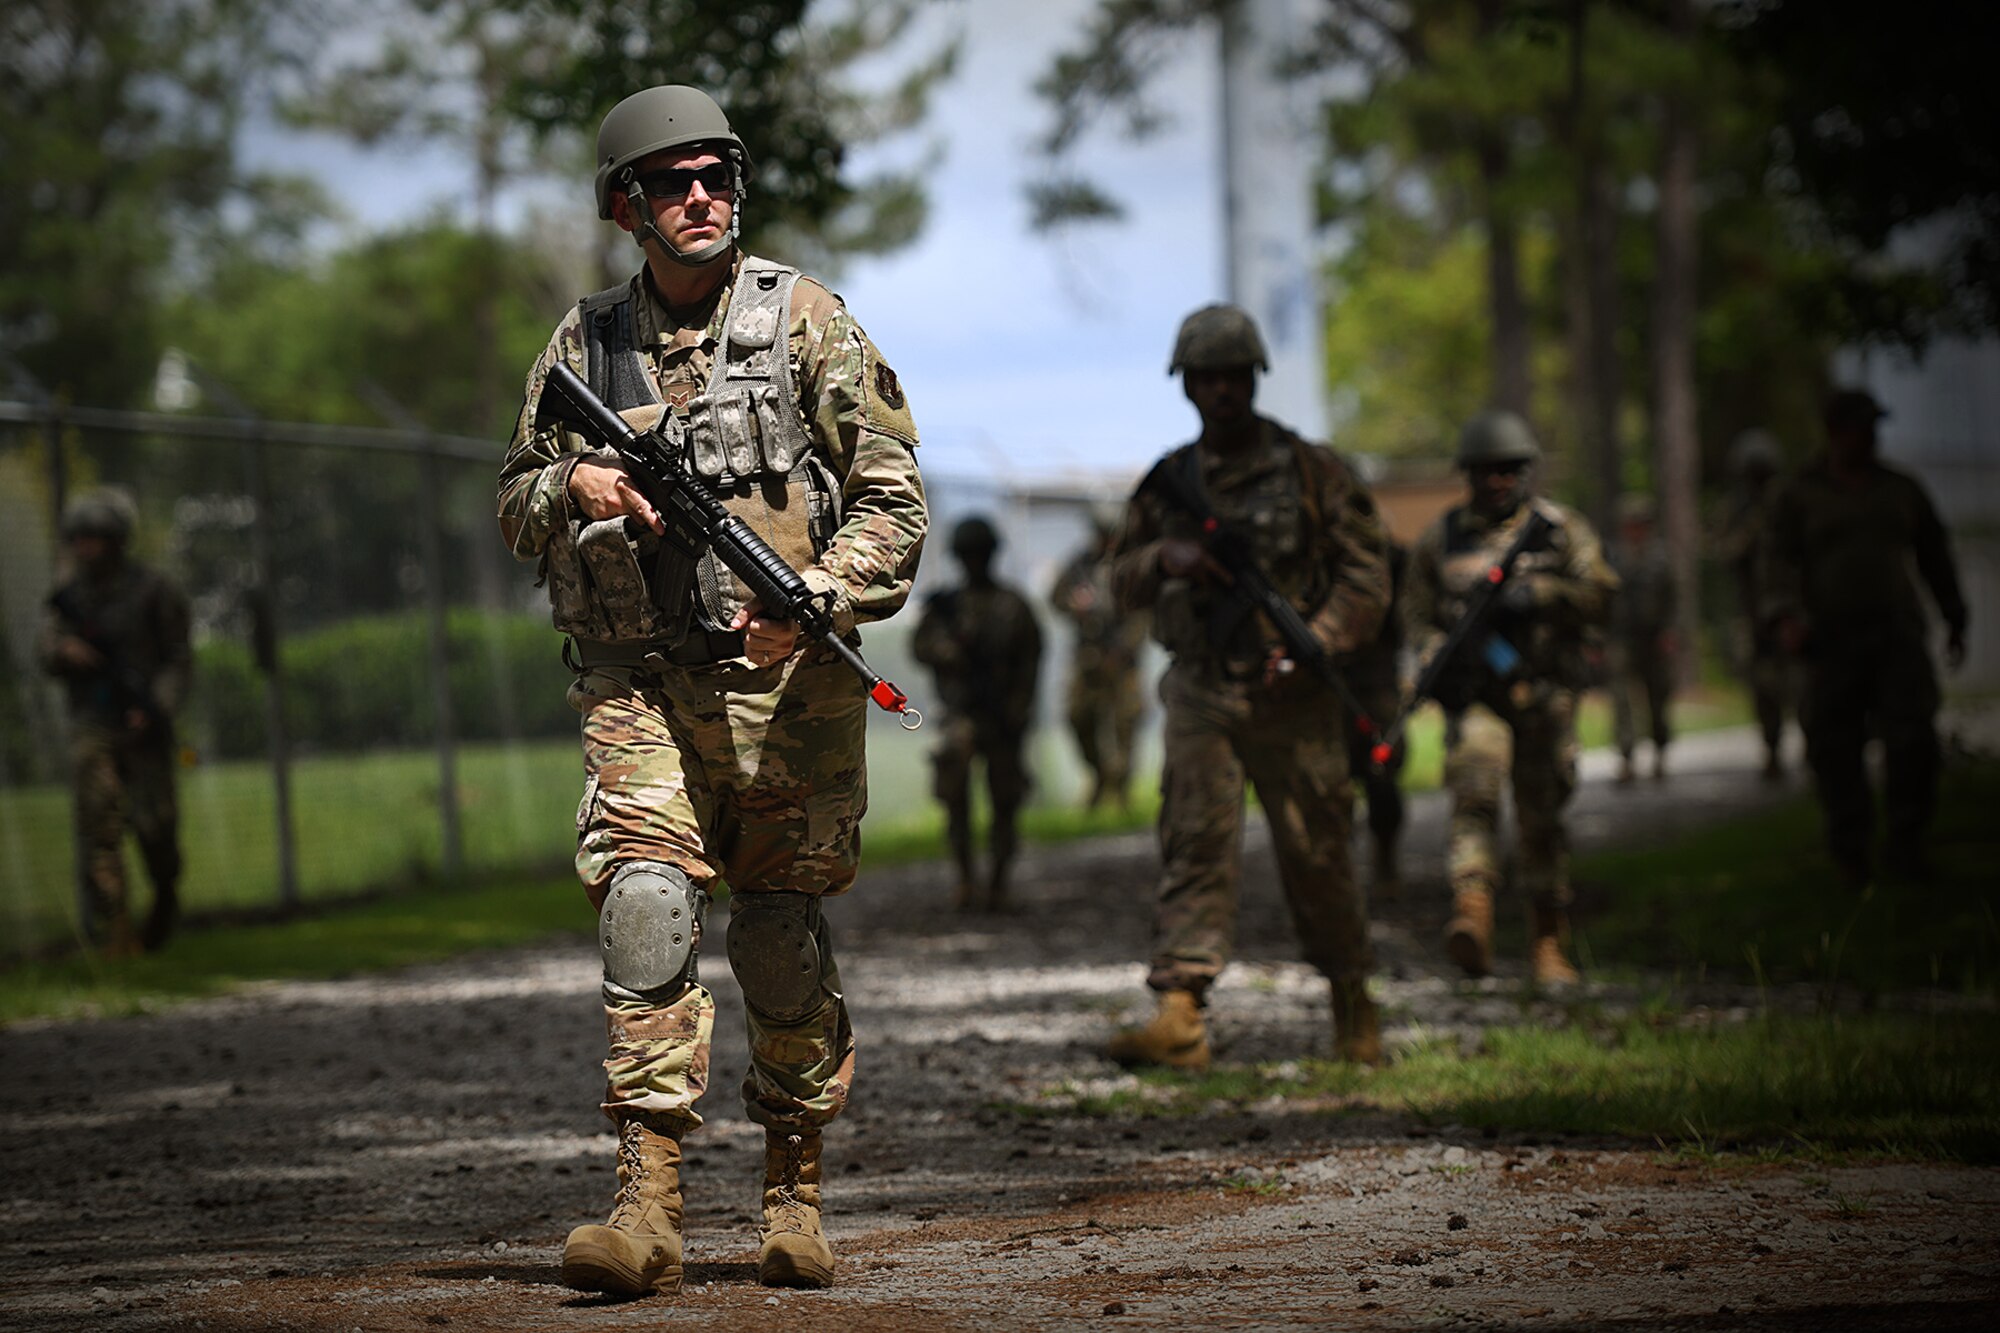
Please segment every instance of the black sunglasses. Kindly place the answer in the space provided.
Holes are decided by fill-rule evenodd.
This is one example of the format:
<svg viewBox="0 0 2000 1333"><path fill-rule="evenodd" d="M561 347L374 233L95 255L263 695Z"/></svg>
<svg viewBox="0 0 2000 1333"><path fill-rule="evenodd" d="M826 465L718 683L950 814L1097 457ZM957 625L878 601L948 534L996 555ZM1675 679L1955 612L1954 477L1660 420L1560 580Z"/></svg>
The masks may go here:
<svg viewBox="0 0 2000 1333"><path fill-rule="evenodd" d="M1528 463L1523 460L1508 460L1503 461L1473 464L1470 470L1475 474L1487 475L1518 476L1527 469Z"/></svg>
<svg viewBox="0 0 2000 1333"><path fill-rule="evenodd" d="M729 162L717 162L695 168L665 168L638 174L634 180L649 198L660 200L678 200L684 198L697 181L708 195L715 196L733 191L735 182L734 168Z"/></svg>

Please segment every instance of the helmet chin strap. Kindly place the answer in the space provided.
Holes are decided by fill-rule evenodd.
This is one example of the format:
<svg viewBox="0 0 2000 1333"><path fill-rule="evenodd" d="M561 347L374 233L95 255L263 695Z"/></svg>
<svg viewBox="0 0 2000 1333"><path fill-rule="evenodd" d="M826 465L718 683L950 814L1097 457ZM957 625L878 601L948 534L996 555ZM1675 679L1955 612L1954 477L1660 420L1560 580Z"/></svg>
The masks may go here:
<svg viewBox="0 0 2000 1333"><path fill-rule="evenodd" d="M629 167L625 172L625 194L632 213L639 223L633 234L635 241L643 251L648 238L658 241L660 249L671 261L688 268L704 268L727 254L736 244L739 232L741 206L747 193L741 182L741 168L733 168L737 177L728 232L717 240L691 253L680 252L656 226L643 190Z"/></svg>

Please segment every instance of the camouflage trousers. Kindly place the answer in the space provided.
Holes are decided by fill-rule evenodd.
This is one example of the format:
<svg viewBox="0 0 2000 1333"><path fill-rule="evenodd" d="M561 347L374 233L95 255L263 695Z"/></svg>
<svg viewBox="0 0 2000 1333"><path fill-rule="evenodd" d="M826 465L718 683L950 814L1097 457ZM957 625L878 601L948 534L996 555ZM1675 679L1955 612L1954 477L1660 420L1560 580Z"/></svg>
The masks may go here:
<svg viewBox="0 0 2000 1333"><path fill-rule="evenodd" d="M1942 698L1929 654L1922 640L1886 638L1842 645L1841 650L1809 657L1800 714L1807 754L1824 815L1827 842L1836 859L1860 863L1870 859L1876 821L1874 801L1864 762L1864 750L1871 733L1882 740L1887 835L1891 842L1906 848L1919 841L1934 812L1942 756L1934 724Z"/></svg>
<svg viewBox="0 0 2000 1333"><path fill-rule="evenodd" d="M1517 879L1532 905L1563 910L1569 905L1568 840L1561 814L1576 786L1575 692L1564 689L1533 690L1523 684L1514 696L1494 697L1447 716L1444 782L1452 796L1448 872L1453 891L1479 886L1491 893L1499 884L1504 858L1497 844L1503 789L1511 781L1518 836Z"/></svg>
<svg viewBox="0 0 2000 1333"><path fill-rule="evenodd" d="M1656 749L1664 749L1671 741L1670 701L1673 688L1673 658L1652 644L1614 640L1608 647L1608 692L1612 703L1615 741L1620 754L1629 760L1635 752L1638 740L1638 718L1642 709L1649 727L1649 736Z"/></svg>
<svg viewBox="0 0 2000 1333"><path fill-rule="evenodd" d="M1755 714L1767 750L1774 754L1780 748L1786 715L1797 716L1802 692L1802 670L1798 659L1782 650L1773 630L1760 628L1741 616L1731 624L1731 644L1736 665L1751 694Z"/></svg>
<svg viewBox="0 0 2000 1333"><path fill-rule="evenodd" d="M1254 787L1271 829L1282 887L1304 959L1332 980L1360 979L1373 971L1365 898L1353 875L1350 856L1352 796L1341 706L1330 690L1298 675L1273 686L1227 682L1189 665L1175 664L1161 681L1161 696L1166 709L1162 807L1159 830L1163 867L1155 921L1155 949L1147 984L1156 991L1187 990L1200 996L1223 970L1235 946L1246 779Z"/></svg>
<svg viewBox="0 0 2000 1333"><path fill-rule="evenodd" d="M1146 710L1137 668L1078 668L1071 677L1066 700L1066 718L1081 756L1093 778L1094 794L1121 800L1131 776L1133 752L1138 725Z"/></svg>
<svg viewBox="0 0 2000 1333"><path fill-rule="evenodd" d="M1024 736L998 720L957 715L944 719L940 744L933 752L933 793L946 810L948 840L961 867L969 869L972 852L972 787L974 767L982 767L992 811L990 848L995 861L1005 861L1013 855L1017 815L1032 785L1023 756Z"/></svg>
<svg viewBox="0 0 2000 1333"><path fill-rule="evenodd" d="M858 679L828 651L811 644L781 663L758 669L741 662L649 673L621 668L588 670L571 686L570 701L581 712L586 787L578 812L577 870L594 906L601 906L615 870L629 861L657 861L679 869L700 889L728 888L732 915L757 894L811 895L805 915L818 945L821 1004L797 1019L778 1019L744 996L751 1063L742 1091L750 1119L770 1127L823 1126L843 1109L852 1083L855 1048L829 934L816 899L846 891L855 879L866 794L864 759L865 698ZM635 1110L688 1129L702 1123L693 1106L706 1088L714 1011L711 994L698 984L669 1006L607 998L606 1114Z"/></svg>
<svg viewBox="0 0 2000 1333"><path fill-rule="evenodd" d="M74 729L71 748L77 870L91 919L84 924L93 936L104 923L127 912L129 898L123 844L127 831L134 833L156 893L171 894L181 868L173 746L158 740L138 738L116 729L80 723Z"/></svg>

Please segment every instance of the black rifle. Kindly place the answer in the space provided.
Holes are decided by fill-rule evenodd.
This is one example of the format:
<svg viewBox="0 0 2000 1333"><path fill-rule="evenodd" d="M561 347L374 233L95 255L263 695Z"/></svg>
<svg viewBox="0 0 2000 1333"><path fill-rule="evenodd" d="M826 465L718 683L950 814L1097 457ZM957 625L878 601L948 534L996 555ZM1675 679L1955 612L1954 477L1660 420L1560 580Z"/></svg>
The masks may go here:
<svg viewBox="0 0 2000 1333"><path fill-rule="evenodd" d="M1256 558L1248 537L1216 516L1192 473L1198 465L1192 447L1160 461L1141 484L1140 490L1152 488L1171 504L1196 520L1203 535L1203 545L1232 580L1231 593L1220 600L1209 616L1208 633L1211 644L1227 644L1247 615L1261 611L1281 639L1292 661L1330 685L1353 718L1356 731L1371 741L1371 762L1379 767L1386 764L1392 752L1379 743L1376 721L1358 701L1322 643L1292 602L1272 584Z"/></svg>
<svg viewBox="0 0 2000 1333"><path fill-rule="evenodd" d="M99 680L107 692L100 697L100 708L121 721L128 711L137 710L145 716L150 727L165 741L171 741L173 730L172 718L159 703L146 676L126 662L122 653L78 600L74 584L54 591L47 600L51 608L75 636L90 646L100 657L100 666L88 675Z"/></svg>
<svg viewBox="0 0 2000 1333"><path fill-rule="evenodd" d="M1400 741L1409 715L1427 698L1439 697L1439 686L1470 642L1484 628L1521 555L1537 547L1553 527L1547 516L1531 505L1521 528L1497 560L1484 571L1464 610L1418 678L1411 697L1386 733L1385 742L1392 750Z"/></svg>
<svg viewBox="0 0 2000 1333"><path fill-rule="evenodd" d="M836 633L832 615L833 592L814 593L799 574L751 528L735 515L684 465L678 443L657 429L637 431L560 360L551 371L544 390L545 403L551 393L559 400L554 415L618 455L633 483L664 522L667 542L690 560L712 549L773 618L795 622L810 637L828 646L862 678L871 699L883 709L896 714L907 730L921 725L922 713L909 707L906 695L870 668L859 652Z"/></svg>

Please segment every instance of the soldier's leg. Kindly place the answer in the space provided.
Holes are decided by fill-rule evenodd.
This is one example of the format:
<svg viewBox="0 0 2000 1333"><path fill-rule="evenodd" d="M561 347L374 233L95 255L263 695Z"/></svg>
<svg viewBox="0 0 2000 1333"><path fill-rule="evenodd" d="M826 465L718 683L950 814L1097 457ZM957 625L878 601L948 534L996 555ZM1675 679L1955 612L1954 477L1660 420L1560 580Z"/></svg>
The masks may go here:
<svg viewBox="0 0 2000 1333"><path fill-rule="evenodd" d="M1825 836L1830 853L1843 878L1854 888L1866 884L1872 873L1875 816L1873 796L1864 762L1869 710L1875 698L1876 662L1860 654L1828 654L1816 657L1809 663L1800 708L1801 727L1805 734L1807 756L1824 817Z"/></svg>
<svg viewBox="0 0 2000 1333"><path fill-rule="evenodd" d="M1104 780L1108 796L1122 808L1128 804L1135 743L1138 726L1145 713L1145 703L1137 669L1115 672L1107 685L1106 696L1110 702L1110 724L1104 756Z"/></svg>
<svg viewBox="0 0 2000 1333"><path fill-rule="evenodd" d="M822 902L852 887L859 861L860 822L866 809L865 696L854 674L825 650L808 647L780 667L745 673L756 692L731 693L728 723L703 741L735 753L725 873L732 890L728 953L745 1000L750 1059L742 1091L749 1118L767 1129L759 1281L767 1285L822 1286L832 1282L835 1260L821 1223L821 1131L846 1105L854 1077L856 1046Z"/></svg>
<svg viewBox="0 0 2000 1333"><path fill-rule="evenodd" d="M98 728L77 727L71 749L76 862L85 937L112 956L129 956L139 951L139 940L128 915L128 893L122 845L128 818L128 801L116 734Z"/></svg>
<svg viewBox="0 0 2000 1333"><path fill-rule="evenodd" d="M563 1276L572 1288L632 1295L677 1289L681 1275L680 1136L702 1123L694 1107L707 1085L714 1002L696 976L706 892L716 873L705 835L714 800L687 731L674 722L679 703L634 687L629 674L599 672L581 677L570 693L580 712L587 787L578 812L578 873L598 914L608 1045L603 1109L619 1130L618 1194L605 1225L576 1227L564 1244Z"/></svg>
<svg viewBox="0 0 2000 1333"><path fill-rule="evenodd" d="M1631 782L1634 777L1634 759L1637 743L1637 728L1634 713L1634 696L1640 687L1635 677L1637 668L1630 646L1620 641L1615 641L1606 647L1609 664L1607 691L1613 708L1614 740L1621 759L1617 779L1621 784Z"/></svg>
<svg viewBox="0 0 2000 1333"><path fill-rule="evenodd" d="M178 916L178 883L182 868L174 769L174 748L157 743L133 747L125 755L126 787L130 804L131 820L153 890L153 900L141 936L146 949L157 949L169 938Z"/></svg>
<svg viewBox="0 0 2000 1333"><path fill-rule="evenodd" d="M1239 697L1210 688L1192 670L1175 667L1161 683L1166 708L1165 749L1159 834L1163 865L1154 924L1154 952L1146 984L1159 995L1157 1013L1147 1026L1118 1033L1109 1045L1110 1057L1125 1064L1162 1064L1191 1069L1206 1068L1210 1057L1201 1000L1233 952L1243 813L1244 771L1233 744L1233 730L1247 714Z"/></svg>
<svg viewBox="0 0 2000 1333"><path fill-rule="evenodd" d="M1447 720L1444 782L1453 797L1447 860L1454 907L1446 932L1447 953L1468 975L1479 976L1490 970L1493 896L1499 883L1500 860L1496 834L1513 741L1507 724L1482 704L1475 704Z"/></svg>
<svg viewBox="0 0 2000 1333"><path fill-rule="evenodd" d="M1101 741L1104 726L1102 693L1088 673L1079 670L1072 673L1066 697L1066 717L1091 784L1086 804L1093 809L1107 795L1106 760Z"/></svg>
<svg viewBox="0 0 2000 1333"><path fill-rule="evenodd" d="M986 897L989 909L998 910L1004 905L1010 869L1017 847L1019 815L1031 786L1023 752L1023 735L996 735L986 737L983 747L992 813L989 841L991 868Z"/></svg>
<svg viewBox="0 0 2000 1333"><path fill-rule="evenodd" d="M1279 698L1263 702L1240 746L1245 767L1271 829L1283 889L1304 958L1330 981L1334 998L1336 1055L1357 1063L1380 1061L1379 1022L1365 986L1374 969L1365 898L1351 866L1352 793L1342 712L1331 696L1319 691L1285 691Z"/></svg>
<svg viewBox="0 0 2000 1333"><path fill-rule="evenodd" d="M1942 756L1935 720L1942 698L1934 666L1921 640L1893 645L1878 682L1874 708L1883 745L1884 778L1885 854L1891 870L1904 877L1922 881L1932 874L1923 839L1934 813Z"/></svg>
<svg viewBox="0 0 2000 1333"><path fill-rule="evenodd" d="M1568 910L1572 896L1568 870L1569 848L1563 812L1576 786L1575 695L1558 690L1545 699L1515 713L1512 782L1519 835L1519 878L1532 914L1531 974L1543 984L1569 983L1578 979L1568 956Z"/></svg>
<svg viewBox="0 0 2000 1333"><path fill-rule="evenodd" d="M954 904L962 910L972 907L976 900L976 867L971 804L971 771L976 749L972 720L953 716L944 722L940 740L932 754L934 794L945 810L947 844L959 872Z"/></svg>

